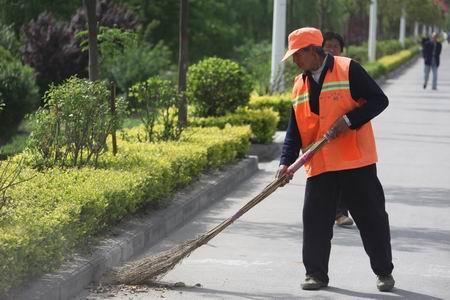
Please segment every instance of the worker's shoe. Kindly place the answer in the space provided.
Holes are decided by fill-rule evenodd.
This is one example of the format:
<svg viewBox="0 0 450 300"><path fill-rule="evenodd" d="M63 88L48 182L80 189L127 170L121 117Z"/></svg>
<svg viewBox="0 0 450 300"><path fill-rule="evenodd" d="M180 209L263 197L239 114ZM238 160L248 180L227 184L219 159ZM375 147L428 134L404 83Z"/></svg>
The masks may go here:
<svg viewBox="0 0 450 300"><path fill-rule="evenodd" d="M329 286L327 285L329 284L320 280L310 276L306 276L305 280L304 281L301 285L301 288L304 290L317 290L321 288Z"/></svg>
<svg viewBox="0 0 450 300"><path fill-rule="evenodd" d="M335 223L337 224L335 225L342 226L351 225L353 224L353 220L349 217L345 215L340 215L342 216L337 217Z"/></svg>
<svg viewBox="0 0 450 300"><path fill-rule="evenodd" d="M386 276L378 276L377 283L377 287L379 291L384 292L391 291L393 288L395 284L395 281L392 275L388 275Z"/></svg>

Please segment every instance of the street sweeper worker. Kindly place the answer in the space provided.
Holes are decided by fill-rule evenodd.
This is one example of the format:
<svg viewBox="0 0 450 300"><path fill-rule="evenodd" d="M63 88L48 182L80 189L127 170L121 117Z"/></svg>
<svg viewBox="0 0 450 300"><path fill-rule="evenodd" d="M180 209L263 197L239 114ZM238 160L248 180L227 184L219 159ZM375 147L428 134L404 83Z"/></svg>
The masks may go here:
<svg viewBox="0 0 450 300"><path fill-rule="evenodd" d="M292 56L294 63L304 72L295 78L292 94L292 111L282 151L277 177L286 174L286 184L294 175L287 169L297 158L301 150L306 151L310 145L326 135L330 141L305 164L307 178L306 182L303 211L303 245L302 254L307 276L301 286L304 290L315 290L328 286L328 267L336 210L336 202L339 190L346 200L350 211L359 230L365 250L369 257L372 270L377 275L376 286L381 291L390 291L394 286L395 282L392 276L393 269L388 216L385 210L385 200L383 188L377 176L376 162L377 156L373 132L370 121L388 106L388 99L378 85L357 62L345 57L326 55L322 47L323 38L319 29L307 27L294 30L288 37L288 50L282 61Z"/></svg>

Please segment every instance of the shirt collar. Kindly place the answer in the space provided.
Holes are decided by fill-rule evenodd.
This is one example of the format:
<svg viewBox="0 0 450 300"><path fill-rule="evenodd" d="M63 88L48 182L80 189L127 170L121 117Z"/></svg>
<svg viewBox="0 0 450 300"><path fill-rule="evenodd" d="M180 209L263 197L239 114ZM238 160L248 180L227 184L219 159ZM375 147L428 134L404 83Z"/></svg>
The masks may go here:
<svg viewBox="0 0 450 300"><path fill-rule="evenodd" d="M323 68L322 72L325 71L325 73L328 69L331 73L333 71L334 67L334 59L333 55L329 54L327 54L325 58L325 60L322 66L323 66ZM312 76L312 75L310 71L306 71L302 73L302 78L304 82L307 76Z"/></svg>

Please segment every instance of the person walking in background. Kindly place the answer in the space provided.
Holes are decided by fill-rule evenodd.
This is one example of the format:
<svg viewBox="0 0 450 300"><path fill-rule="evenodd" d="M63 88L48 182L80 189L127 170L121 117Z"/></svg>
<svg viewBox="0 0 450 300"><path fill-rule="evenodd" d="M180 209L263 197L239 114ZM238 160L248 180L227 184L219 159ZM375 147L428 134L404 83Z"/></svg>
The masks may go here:
<svg viewBox="0 0 450 300"><path fill-rule="evenodd" d="M330 53L334 56L340 56L345 46L342 36L334 32L325 32L323 35L323 48L326 54ZM353 225L353 220L349 216L348 209L345 204L345 200L340 197L339 198L337 203L335 224L341 226Z"/></svg>
<svg viewBox="0 0 450 300"><path fill-rule="evenodd" d="M377 276L377 288L381 291L389 291L396 285L392 273L393 269L388 215L385 210L385 200L383 188L377 176L377 157L374 137L370 121L388 106L388 99L378 85L357 62L345 57L326 55L322 47L323 39L321 31L315 28L308 27L295 30L288 37L288 50L282 61L292 56L294 63L305 72L295 78L292 95L293 105L276 177L286 175L284 185L293 178L293 173L287 169L298 157L301 149L305 150L316 141L326 135L330 141L304 165L307 177L305 189L303 212L303 245L302 254L307 276L301 286L305 290L316 290L329 285L328 268L336 209L336 203L340 192L346 200L350 211L357 225L373 271ZM362 97L365 101L358 101Z"/></svg>
<svg viewBox="0 0 450 300"><path fill-rule="evenodd" d="M424 81L423 88L426 89L429 77L430 69L432 72L432 89L435 90L437 89L437 78L438 74L437 73L440 61L440 56L442 45L440 41L438 41L438 34L433 32L431 39L424 43L423 49L424 65L425 63L424 70Z"/></svg>

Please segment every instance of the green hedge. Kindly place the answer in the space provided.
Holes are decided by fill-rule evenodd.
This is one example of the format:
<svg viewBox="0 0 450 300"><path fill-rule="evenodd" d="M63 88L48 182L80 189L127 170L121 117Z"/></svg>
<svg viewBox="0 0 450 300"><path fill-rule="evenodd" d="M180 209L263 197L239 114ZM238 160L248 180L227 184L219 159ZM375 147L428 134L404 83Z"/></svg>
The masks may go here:
<svg viewBox="0 0 450 300"><path fill-rule="evenodd" d="M364 64L363 67L372 78L376 79L380 77L385 74L386 74L386 70L385 66L376 61L374 62L369 62Z"/></svg>
<svg viewBox="0 0 450 300"><path fill-rule="evenodd" d="M220 117L207 117L189 118L189 126L202 127L208 127L215 126L221 128L225 127L227 124L234 125L250 125L252 133L252 142L265 144L272 142L273 136L275 134L279 120L278 113L269 108L259 109L239 108L235 113L231 113Z"/></svg>
<svg viewBox="0 0 450 300"><path fill-rule="evenodd" d="M261 96L252 96L249 103L249 108L253 109L257 109L270 108L275 111L279 113L279 121L277 127L277 129L281 130L285 130L287 128L292 108L292 104L290 94L282 94L278 95L269 96L271 95Z"/></svg>
<svg viewBox="0 0 450 300"><path fill-rule="evenodd" d="M376 58L378 59L390 55L395 54L405 49L410 49L418 45L418 41L413 38L405 38L405 44L403 48L399 40L385 40L377 41L376 50ZM346 52L345 56L351 57L351 58L356 60L365 65L368 61L368 46L366 42L361 45L357 46L350 46L345 50Z"/></svg>
<svg viewBox="0 0 450 300"><path fill-rule="evenodd" d="M388 55L383 57L378 60L378 64L379 63L386 68L386 72L388 73L394 70L406 62L415 55L420 52L419 47L415 47L415 48L404 50L401 51L392 55Z"/></svg>
<svg viewBox="0 0 450 300"><path fill-rule="evenodd" d="M394 54L385 56L379 59L375 62L366 63L363 66L370 75L375 79L379 78L380 76L390 72L394 70L403 64L416 55L420 52L420 47L414 47L409 49L403 50Z"/></svg>
<svg viewBox="0 0 450 300"><path fill-rule="evenodd" d="M133 129L125 134L126 140L119 138L119 152L116 157L107 152L101 159L99 169L86 168L65 170L56 168L40 172L27 167L22 171L21 178L32 178L10 190L7 195L13 204L3 209L0 215L0 273L9 275L0 277L0 295L5 293L10 288L18 285L26 278L40 275L57 267L77 245L82 244L89 237L119 220L127 214L132 213L142 206L157 206L177 188L184 186L200 175L205 168L216 168L246 154L249 147L250 130L248 126L240 127L227 126L223 129L215 128L189 128L184 131L180 141L150 144L136 142L135 137L141 129ZM27 158L27 152L13 159Z"/></svg>

